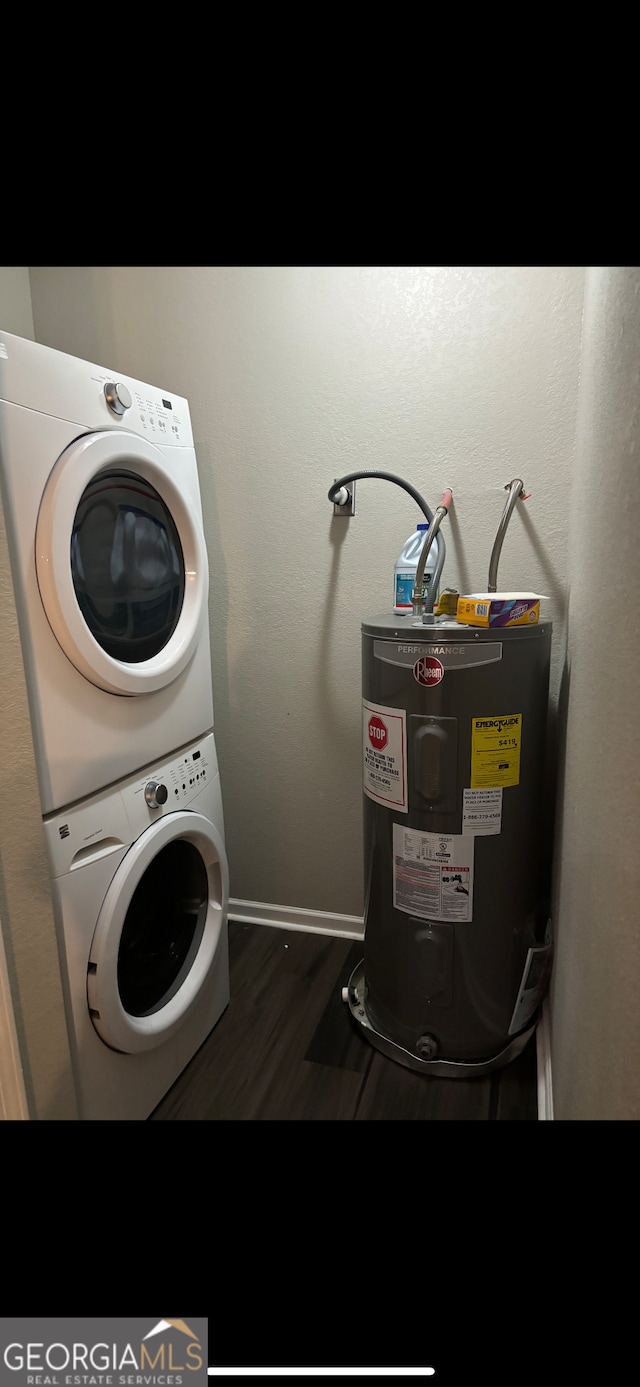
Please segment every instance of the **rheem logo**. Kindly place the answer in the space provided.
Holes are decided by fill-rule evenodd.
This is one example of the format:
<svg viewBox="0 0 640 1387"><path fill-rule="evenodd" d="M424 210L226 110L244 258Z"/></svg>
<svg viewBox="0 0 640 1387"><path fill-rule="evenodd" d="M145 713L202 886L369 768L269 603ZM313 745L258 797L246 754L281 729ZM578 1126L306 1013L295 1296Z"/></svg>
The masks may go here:
<svg viewBox="0 0 640 1387"><path fill-rule="evenodd" d="M414 676L418 683L427 687L432 687L438 684L442 679L444 675L444 668L440 660L432 656L424 656L414 664L413 669Z"/></svg>
<svg viewBox="0 0 640 1387"><path fill-rule="evenodd" d="M370 719L368 726L368 734L371 745L378 750L382 750L387 745L388 737L387 727L382 718L377 715L373 715Z"/></svg>

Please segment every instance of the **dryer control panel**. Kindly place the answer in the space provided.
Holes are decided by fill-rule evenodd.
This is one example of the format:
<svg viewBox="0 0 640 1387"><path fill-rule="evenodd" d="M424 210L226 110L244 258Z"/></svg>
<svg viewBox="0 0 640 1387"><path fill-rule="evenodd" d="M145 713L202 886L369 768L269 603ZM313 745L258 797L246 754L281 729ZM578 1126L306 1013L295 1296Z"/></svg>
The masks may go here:
<svg viewBox="0 0 640 1387"><path fill-rule="evenodd" d="M112 427L126 429L146 437L157 445L191 447L194 443L188 401L184 398L139 380L9 333L0 333L0 399L58 419L73 421L81 428L92 431Z"/></svg>
<svg viewBox="0 0 640 1387"><path fill-rule="evenodd" d="M139 386L133 390L131 414L141 427L141 431L155 442L182 443L191 443L191 430L189 424L185 428L184 401L178 398L162 394L152 387ZM127 419L130 424L131 415Z"/></svg>

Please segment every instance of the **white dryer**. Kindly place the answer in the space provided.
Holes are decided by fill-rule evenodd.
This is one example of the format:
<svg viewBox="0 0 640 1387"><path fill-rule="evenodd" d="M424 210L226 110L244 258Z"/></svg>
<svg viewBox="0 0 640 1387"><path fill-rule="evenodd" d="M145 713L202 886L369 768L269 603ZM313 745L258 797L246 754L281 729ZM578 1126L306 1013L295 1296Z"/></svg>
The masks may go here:
<svg viewBox="0 0 640 1387"><path fill-rule="evenodd" d="M44 824L51 867L54 908L69 1035L81 1118L87 1120L145 1120L216 1025L229 1000L228 931L228 875L222 807L214 737L210 734L111 788L62 813L45 817Z"/></svg>
<svg viewBox="0 0 640 1387"><path fill-rule="evenodd" d="M43 815L83 798L213 728L213 715L208 618L208 570L197 465L188 405L183 398L24 339L0 332L0 470L16 601L26 670Z"/></svg>

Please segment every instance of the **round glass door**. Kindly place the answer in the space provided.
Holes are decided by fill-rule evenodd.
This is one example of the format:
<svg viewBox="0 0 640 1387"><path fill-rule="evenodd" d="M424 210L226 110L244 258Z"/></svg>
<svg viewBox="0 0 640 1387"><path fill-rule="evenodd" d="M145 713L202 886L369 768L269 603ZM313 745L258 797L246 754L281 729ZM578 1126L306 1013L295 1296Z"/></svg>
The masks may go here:
<svg viewBox="0 0 640 1387"><path fill-rule="evenodd" d="M153 823L131 847L117 867L100 910L88 958L87 997L92 1022L100 1037L113 1049L132 1054L161 1045L183 1024L213 968L228 908L228 866L223 842L213 822L197 812L186 810L169 814Z"/></svg>
<svg viewBox="0 0 640 1387"><path fill-rule="evenodd" d="M36 528L36 570L41 599L52 631L66 656L87 680L113 694L128 695L150 693L171 683L191 661L207 618L208 564L203 532L197 467L193 449L174 449L170 460L144 437L113 430L82 436L63 451L51 473L41 501Z"/></svg>
<svg viewBox="0 0 640 1387"><path fill-rule="evenodd" d="M72 579L77 601L89 630L102 649L115 660L136 663L153 658L166 646L176 627L181 612L185 586L184 560L179 535L171 514L159 493L146 481L132 472L106 471L95 478L83 492L73 522L70 553Z"/></svg>
<svg viewBox="0 0 640 1387"><path fill-rule="evenodd" d="M189 972L201 943L208 905L208 875L201 855L191 842L180 840L164 847L148 868L135 891L125 917L118 954L117 969L118 989L124 1010L132 1016L141 1017L151 1015L167 1004L181 986Z"/></svg>

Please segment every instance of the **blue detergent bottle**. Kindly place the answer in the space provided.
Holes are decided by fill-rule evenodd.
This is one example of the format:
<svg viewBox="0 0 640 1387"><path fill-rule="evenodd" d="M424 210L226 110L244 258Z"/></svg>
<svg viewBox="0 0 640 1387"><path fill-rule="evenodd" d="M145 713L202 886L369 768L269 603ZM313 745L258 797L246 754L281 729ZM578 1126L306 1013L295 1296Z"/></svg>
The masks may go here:
<svg viewBox="0 0 640 1387"><path fill-rule="evenodd" d="M394 613L401 614L412 610L412 595L420 556L429 526L428 521L417 524L416 529L409 537L403 547L394 566ZM438 558L438 536L436 535L428 556L423 578L423 601L429 593ZM438 599L437 592L434 601Z"/></svg>

